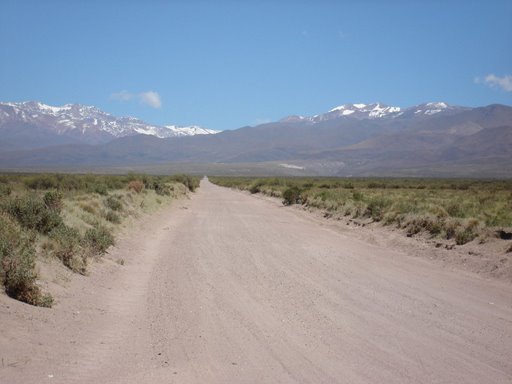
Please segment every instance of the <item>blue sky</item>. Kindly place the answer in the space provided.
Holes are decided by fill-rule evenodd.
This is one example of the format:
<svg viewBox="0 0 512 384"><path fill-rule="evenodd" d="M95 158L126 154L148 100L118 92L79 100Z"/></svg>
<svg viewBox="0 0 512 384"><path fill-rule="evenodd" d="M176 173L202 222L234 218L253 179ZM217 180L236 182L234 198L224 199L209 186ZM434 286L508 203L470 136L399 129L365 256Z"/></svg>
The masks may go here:
<svg viewBox="0 0 512 384"><path fill-rule="evenodd" d="M92 0L46 1L0 0L0 101L38 100L52 105L79 103L96 106L115 115L137 117L154 124L195 124L214 129L231 129L277 119L292 114L313 115L344 103L377 102L404 107L428 101L445 101L452 104L475 106L496 103L512 105L512 1L355 1L301 0L225 1L108 1Z"/></svg>

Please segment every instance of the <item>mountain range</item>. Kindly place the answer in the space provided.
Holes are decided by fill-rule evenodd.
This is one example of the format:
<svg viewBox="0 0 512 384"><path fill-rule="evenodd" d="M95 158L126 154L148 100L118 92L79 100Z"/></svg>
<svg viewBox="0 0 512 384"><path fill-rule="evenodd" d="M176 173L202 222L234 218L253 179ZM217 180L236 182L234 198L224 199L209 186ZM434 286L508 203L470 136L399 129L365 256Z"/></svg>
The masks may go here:
<svg viewBox="0 0 512 384"><path fill-rule="evenodd" d="M12 149L29 149L64 144L103 144L118 138L142 134L154 136L160 138L191 136L199 134L214 134L219 132L195 126L182 127L174 125L162 126L149 124L133 117L116 117L93 106L88 106L77 104L69 104L59 107L51 106L39 102L31 101L18 103L0 103L0 133L1 141L0 148Z"/></svg>
<svg viewBox="0 0 512 384"><path fill-rule="evenodd" d="M475 177L512 177L512 107L498 104L474 108L450 105L444 102L431 102L403 109L378 103L368 104L344 104L315 116L288 116L275 122L212 134L181 136L170 127L162 127L148 124L133 118L117 118L92 107L73 105L56 108L33 102L16 104L17 111L13 115L14 103L0 103L0 168L6 170L69 169L73 170L112 169L135 167L146 169L156 166L175 167L179 165L180 170L207 173L214 164L216 173L240 173L345 176L432 176Z"/></svg>

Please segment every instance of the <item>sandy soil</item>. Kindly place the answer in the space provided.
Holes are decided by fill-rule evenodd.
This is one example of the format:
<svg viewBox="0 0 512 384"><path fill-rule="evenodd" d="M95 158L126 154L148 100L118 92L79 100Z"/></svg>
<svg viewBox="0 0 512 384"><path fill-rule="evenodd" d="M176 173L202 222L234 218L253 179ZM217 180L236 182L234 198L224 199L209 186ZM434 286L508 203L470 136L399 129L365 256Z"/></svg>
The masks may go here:
<svg viewBox="0 0 512 384"><path fill-rule="evenodd" d="M0 295L0 383L512 383L512 284L447 267L416 254L416 248L356 235L354 229L320 221L306 213L204 182L191 200L176 202L172 207L141 221L121 239L109 256L112 260L125 259L124 267L108 260L94 265L89 277L75 276L57 297L58 303L53 309L35 308Z"/></svg>

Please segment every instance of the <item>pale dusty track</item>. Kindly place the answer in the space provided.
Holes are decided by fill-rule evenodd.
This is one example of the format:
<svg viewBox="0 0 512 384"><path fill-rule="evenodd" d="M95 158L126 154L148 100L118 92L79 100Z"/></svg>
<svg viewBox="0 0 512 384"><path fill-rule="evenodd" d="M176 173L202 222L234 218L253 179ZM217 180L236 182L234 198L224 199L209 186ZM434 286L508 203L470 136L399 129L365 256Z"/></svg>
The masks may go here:
<svg viewBox="0 0 512 384"><path fill-rule="evenodd" d="M126 266L106 262L95 267L89 277L75 279L53 310L30 307L0 296L0 383L512 383L512 285L450 270L394 249L385 249L351 237L350 233L320 225L306 215L270 202L204 183L190 201L176 202L172 208L145 220L139 228L128 233L112 253L111 258L124 257Z"/></svg>

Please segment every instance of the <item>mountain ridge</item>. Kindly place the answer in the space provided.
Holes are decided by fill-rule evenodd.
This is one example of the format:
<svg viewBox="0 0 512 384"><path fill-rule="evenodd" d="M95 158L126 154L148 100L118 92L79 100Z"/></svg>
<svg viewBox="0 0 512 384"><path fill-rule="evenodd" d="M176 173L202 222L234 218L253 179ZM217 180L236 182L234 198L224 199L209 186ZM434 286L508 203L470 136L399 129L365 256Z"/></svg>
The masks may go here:
<svg viewBox="0 0 512 384"><path fill-rule="evenodd" d="M50 169L65 166L72 169L94 169L110 167L131 167L155 164L182 164L181 170L192 169L200 173L206 173L210 164L218 164L229 173L236 169L256 169L260 172L272 168L274 173L332 176L406 176L512 177L512 167L505 165L512 163L512 107L498 104L474 108L441 106L430 102L398 111L390 109L379 103L377 109L388 115L368 115L376 106L365 105L367 118L350 118L343 116L313 121L297 120L272 122L253 127L244 127L211 135L159 138L148 135L127 136L96 145L81 145L62 143L46 148L0 151L0 166L4 169ZM185 164L204 164L198 167L187 168ZM342 112L350 107L346 105L333 112ZM236 168L235 164L244 164L243 168ZM425 113L437 109L442 110L434 113ZM283 162L290 167L282 167Z"/></svg>
<svg viewBox="0 0 512 384"><path fill-rule="evenodd" d="M122 137L143 134L163 138L200 134L214 134L219 132L196 126L190 126L182 127L174 125L162 126L150 124L133 117L118 117L103 111L96 107L79 104L68 104L58 107L52 106L36 101L18 103L6 102L0 102L0 135L9 142L10 146L30 148L32 146L45 146L53 140L60 144L68 143L99 144ZM38 145L38 140L33 145L29 142L16 143L16 131L24 131L23 137L28 138L30 131L37 133L38 137L42 138L42 145Z"/></svg>
<svg viewBox="0 0 512 384"><path fill-rule="evenodd" d="M440 113L452 113L469 109L466 107L451 105L445 102L429 102L405 108L385 104L378 102L369 104L357 103L343 104L335 107L324 113L311 116L305 116L295 115L287 116L279 120L281 122L291 122L306 121L314 123L341 118L373 119L406 117L426 115L431 116Z"/></svg>

